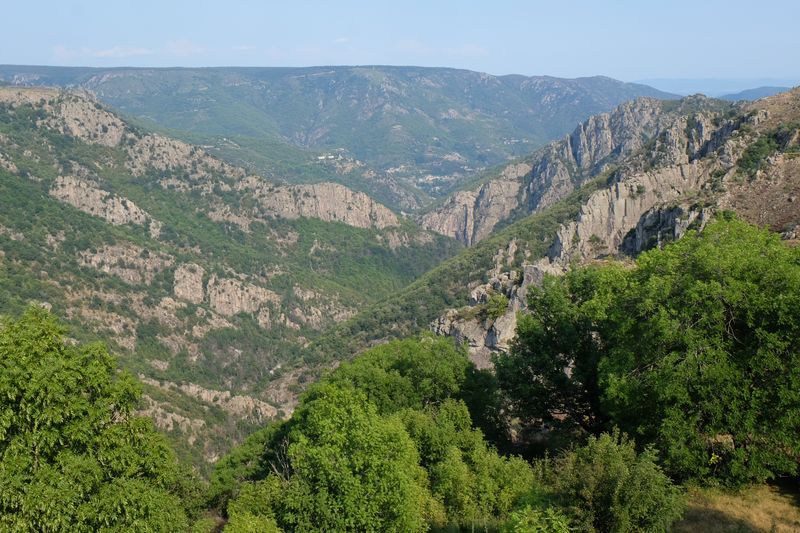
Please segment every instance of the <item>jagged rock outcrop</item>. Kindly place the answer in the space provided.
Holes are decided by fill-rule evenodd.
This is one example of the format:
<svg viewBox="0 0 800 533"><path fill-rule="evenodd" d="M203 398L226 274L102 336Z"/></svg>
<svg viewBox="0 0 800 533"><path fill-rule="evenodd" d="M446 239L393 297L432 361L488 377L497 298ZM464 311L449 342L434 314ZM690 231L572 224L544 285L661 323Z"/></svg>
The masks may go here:
<svg viewBox="0 0 800 533"><path fill-rule="evenodd" d="M90 144L96 144L111 147L116 146L121 142L127 131L125 124L118 117L101 107L99 103L93 102L88 94L80 95L68 95L61 99L55 108L56 112L53 118L54 124L61 132L78 138Z"/></svg>
<svg viewBox="0 0 800 533"><path fill-rule="evenodd" d="M277 416L277 409L267 403L249 396L241 395L233 395L228 391L213 390L204 388L194 384L189 383L179 385L178 389L190 396L201 400L207 403L219 405L222 409L235 416L244 418L248 418L256 422L263 422Z"/></svg>
<svg viewBox="0 0 800 533"><path fill-rule="evenodd" d="M206 409L213 407L220 409L235 419L252 424L260 425L276 418L280 414L275 407L263 401L248 395L231 394L231 391L209 389L193 383L178 383L149 378L139 373L139 379L145 384L174 394L179 393L200 403ZM143 397L143 405L137 414L152 417L158 428L167 431L180 430L191 446L201 435L207 424L204 420L190 417L175 411L175 407L168 403L155 400L146 393ZM219 454L206 448L202 453L208 462L213 463L219 459Z"/></svg>
<svg viewBox="0 0 800 533"><path fill-rule="evenodd" d="M187 178L191 181L207 180L216 174L238 179L244 177L245 173L242 169L230 165L209 155L202 149L184 142L155 134L148 134L134 138L127 148L129 158L125 165L134 175L141 176L151 168L160 171L180 171L186 174Z"/></svg>
<svg viewBox="0 0 800 533"><path fill-rule="evenodd" d="M679 239L691 228L702 229L711 215L707 209L685 205L654 207L643 214L636 226L625 235L619 249L624 255L634 256L641 252L654 248L660 248L665 244Z"/></svg>
<svg viewBox="0 0 800 533"><path fill-rule="evenodd" d="M705 114L679 118L663 131L649 154L631 160L619 171L614 182L609 186L592 194L582 207L576 220L563 225L557 232L555 240L546 257L534 264L545 271L557 273L566 271L571 263L618 254L631 244L630 238L625 245L626 236L639 225L643 235L648 215L655 207L668 206L680 200L690 193L699 191L711 178L713 172L722 170L716 153L706 159L702 159L724 145L724 136L730 133L726 125L714 126L712 117ZM678 216L671 221L684 224ZM681 232L680 228L672 228L673 232ZM634 247L635 252L642 250Z"/></svg>
<svg viewBox="0 0 800 533"><path fill-rule="evenodd" d="M5 170L14 174L18 173L18 168L14 162L10 160L8 156L0 152L0 168ZM0 144L2 144L2 139L0 139Z"/></svg>
<svg viewBox="0 0 800 533"><path fill-rule="evenodd" d="M80 253L79 259L82 264L118 278L130 285L151 284L155 276L174 263L174 258L168 255L132 245L108 245L95 252L86 250Z"/></svg>
<svg viewBox="0 0 800 533"><path fill-rule="evenodd" d="M247 395L233 395L229 391L208 389L193 383L176 383L151 379L140 374L139 379L149 385L168 390L178 390L189 396L208 404L216 405L236 417L248 419L253 422L260 423L275 417L278 409L267 403Z"/></svg>
<svg viewBox="0 0 800 533"><path fill-rule="evenodd" d="M545 209L565 197L586 181L599 176L658 138L664 143L686 136L687 117L679 111L690 108L705 109L720 105L702 97L692 97L685 100L678 106L647 98L641 98L621 105L612 112L591 117L563 139L549 144L534 155L528 164L514 164L506 167L500 175L472 191L462 191L455 194L439 208L423 216L420 223L428 229L456 238L469 246L486 237L501 222ZM699 150L714 127L700 120L698 124L692 123L686 149L690 154Z"/></svg>
<svg viewBox="0 0 800 533"><path fill-rule="evenodd" d="M353 316L357 312L354 308L343 305L338 297L332 298L323 296L315 291L296 286L293 289L293 295L296 300L289 317L282 315L281 321L289 327L306 326L316 330L321 330L331 322L340 322Z"/></svg>
<svg viewBox="0 0 800 533"><path fill-rule="evenodd" d="M526 308L528 286L540 284L545 274L562 274L574 265L609 256L631 255L680 237L691 227L703 228L711 211L690 200L700 194L719 205L727 196L713 180L733 173L735 164L748 142L741 142L738 130L745 122L751 129L766 118L760 114L750 114L744 119L723 120L715 113L688 113L673 117L661 126L657 136L625 158L620 159L608 185L591 194L581 207L576 218L561 225L557 230L553 242L544 257L531 257L519 265L512 261L517 246L512 240L507 251L499 250L495 266L486 275L490 282L472 287L469 308L449 311L430 325L437 334L453 336L469 346L471 358L479 365L490 366L492 355L506 351L516 329L515 312ZM574 135L577 139L573 145L581 147L573 158L575 164L588 165L599 154L606 154L615 144L603 135L595 137L594 145L588 141L585 124ZM478 312L492 294L504 294L509 300L506 314L489 321ZM607 131L608 117L599 118L593 131ZM642 140L630 138L631 148ZM638 123L632 130L640 131Z"/></svg>
<svg viewBox="0 0 800 533"><path fill-rule="evenodd" d="M473 191L460 191L451 196L443 206L422 217L421 223L425 228L456 239L468 246L486 237L499 222L508 218L518 206L518 198L522 185L521 178L531 171L532 167L524 162L507 166L498 178L490 181Z"/></svg>
<svg viewBox="0 0 800 533"><path fill-rule="evenodd" d="M259 178L251 176L240 181L236 186L237 190L249 192L258 202L260 214L267 217L271 216L292 219L303 217L315 218L329 222L341 222L351 226L362 228L385 228L399 225L398 217L389 209L373 200L364 193L356 192L341 185L333 183L285 186L272 185Z"/></svg>
<svg viewBox="0 0 800 533"><path fill-rule="evenodd" d="M39 126L48 127L67 135L78 138L87 143L113 147L119 144L127 132L126 124L115 115L107 111L86 92L76 93L67 93L55 89L43 88L22 88L0 87L0 102L13 106L26 105L37 105L48 113L45 118L39 120Z"/></svg>
<svg viewBox="0 0 800 533"><path fill-rule="evenodd" d="M516 330L517 320L517 311L525 307L525 290L530 280L519 279L519 272L507 270L512 266L517 249L517 242L512 239L507 248L498 250L494 258L495 266L486 273L489 282L476 284L470 294L470 303L468 307L460 310L452 309L432 322L430 328L436 335L450 336L467 346L471 361L480 369L492 368L492 358L495 354L507 352ZM487 316L486 307L493 295L502 295L508 299L505 311L497 316Z"/></svg>
<svg viewBox="0 0 800 533"><path fill-rule="evenodd" d="M21 241L25 239L24 234L13 230L5 226L0 225L0 235L5 235L13 241Z"/></svg>
<svg viewBox="0 0 800 533"><path fill-rule="evenodd" d="M157 428L167 431L173 431L178 428L183 434L189 434L190 444L193 444L196 437L193 433L199 432L205 425L205 421L201 419L193 419L174 412L174 407L166 403L157 401L147 395L143 395L142 398L143 407L137 412L141 416L146 416L152 418Z"/></svg>
<svg viewBox="0 0 800 533"><path fill-rule="evenodd" d="M263 305L268 303L279 304L281 299L275 292L237 279L227 278L221 278L214 274L209 280L207 289L210 307L219 314L229 317L241 313L257 313Z"/></svg>
<svg viewBox="0 0 800 533"><path fill-rule="evenodd" d="M176 298L182 299L194 304L199 304L203 302L205 297L204 280L205 270L197 264L190 263L181 265L176 268L174 275L173 291Z"/></svg>
<svg viewBox="0 0 800 533"><path fill-rule="evenodd" d="M83 179L72 176L59 176L48 193L55 198L93 216L99 217L114 225L133 224L148 227L152 237L158 238L163 224L153 218L129 199L110 193Z"/></svg>

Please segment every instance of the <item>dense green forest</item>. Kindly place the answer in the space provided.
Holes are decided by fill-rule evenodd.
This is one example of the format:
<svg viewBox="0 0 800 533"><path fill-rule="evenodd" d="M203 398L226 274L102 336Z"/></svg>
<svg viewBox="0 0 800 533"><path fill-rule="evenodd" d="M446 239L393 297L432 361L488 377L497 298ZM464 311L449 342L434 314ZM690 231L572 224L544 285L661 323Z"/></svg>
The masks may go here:
<svg viewBox="0 0 800 533"><path fill-rule="evenodd" d="M679 241L641 255L634 264L610 261L577 268L532 290L510 354L495 359L496 372L475 369L462 346L426 334L377 346L331 371L305 392L291 419L269 423L219 461L208 483L183 468L149 420L134 416L139 390L131 376L118 372L106 349L96 344L76 346L53 316L38 307L4 320L0 329L0 525L10 531L375 531L668 531L684 512L687 486L741 487L779 477L797 476L800 450L800 251L769 232L724 215L700 232L691 231Z"/></svg>

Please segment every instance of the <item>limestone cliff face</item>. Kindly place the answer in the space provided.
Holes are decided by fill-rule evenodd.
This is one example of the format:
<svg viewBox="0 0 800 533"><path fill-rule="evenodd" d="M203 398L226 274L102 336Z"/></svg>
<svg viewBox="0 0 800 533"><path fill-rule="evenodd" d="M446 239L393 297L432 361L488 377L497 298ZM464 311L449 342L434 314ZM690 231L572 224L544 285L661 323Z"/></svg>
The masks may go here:
<svg viewBox="0 0 800 533"><path fill-rule="evenodd" d="M47 112L46 117L39 120L39 125L57 130L61 133L78 138L87 143L112 147L118 145L126 134L127 129L123 121L106 110L87 93L66 93L55 89L39 88L35 89L29 88L22 89L7 87L0 87L0 101L12 106L27 105L35 105Z"/></svg>
<svg viewBox="0 0 800 533"><path fill-rule="evenodd" d="M261 215L295 219L301 217L315 218L329 222L341 222L351 226L363 228L383 228L400 225L397 216L387 208L373 200L363 193L353 191L341 185L332 183L286 186L272 185L259 178L251 176L240 181L235 188L241 191L246 191L258 200Z"/></svg>
<svg viewBox="0 0 800 533"><path fill-rule="evenodd" d="M522 186L521 178L530 172L532 167L524 162L507 166L498 178L490 181L473 191L460 191L451 196L442 207L424 216L421 220L422 225L426 228L456 239L465 244L470 245L486 237L499 222L508 218L518 206L518 199Z"/></svg>
<svg viewBox="0 0 800 533"><path fill-rule="evenodd" d="M488 282L476 284L470 293L469 306L465 309L451 309L430 324L430 330L439 335L454 337L458 342L467 346L471 361L480 369L492 368L492 357L496 354L507 352L515 334L517 323L517 312L525 307L525 290L527 286L517 271L507 270L512 266L516 249L516 242L512 240L506 249L499 249L495 257L495 266L487 272ZM504 314L494 317L485 316L480 312L493 295L502 295L509 299Z"/></svg>
<svg viewBox="0 0 800 533"><path fill-rule="evenodd" d="M57 128L64 133L81 139L91 144L97 144L111 147L116 146L120 143L126 133L127 128L119 118L85 96L80 97L71 95L62 99L56 109L55 119Z"/></svg>
<svg viewBox="0 0 800 533"><path fill-rule="evenodd" d="M257 421L263 422L276 416L277 411L273 406L252 397L243 395L232 395L230 391L209 389L190 383L179 384L166 381L152 380L140 374L139 379L148 384L167 390L178 390L205 403L218 406L238 418L252 418Z"/></svg>
<svg viewBox="0 0 800 533"><path fill-rule="evenodd" d="M486 273L487 282L471 285L470 308L449 311L431 324L431 329L438 334L453 336L468 344L471 357L479 366L490 366L492 356L507 351L516 329L516 312L527 308L527 291L530 286L540 284L545 274L563 275L571 266L601 258L626 254L631 255L681 237L691 228L702 228L713 210L702 205L730 205L730 194L714 182L722 176L734 176L735 166L747 144L742 138L742 124L754 129L765 120L765 115L756 113L735 119L723 119L715 113L691 113L673 118L660 126L659 134L643 146L635 136L626 135L632 153L618 162L606 185L590 195L575 218L562 224L557 230L552 243L544 257L528 257L520 264L515 263L516 244L512 241L507 248L498 250L495 267ZM591 135L573 144L580 147L572 161L577 165L586 165L613 149L614 143L602 136ZM489 321L474 310L485 304L491 294L501 294L509 298L506 314ZM606 131L607 117L600 117L594 131ZM574 135L579 139L584 137L585 125ZM594 145L588 141L589 137L596 138ZM774 168L781 168L776 157ZM697 203L698 196L704 198L704 202ZM631 128L639 132L639 124Z"/></svg>
<svg viewBox="0 0 800 533"><path fill-rule="evenodd" d="M624 255L634 256L640 252L655 248L660 248L670 242L678 240L690 229L702 229L712 215L711 210L684 204L685 205L668 205L655 207L643 214L636 226L626 234L619 248Z"/></svg>
<svg viewBox="0 0 800 533"><path fill-rule="evenodd" d="M204 274L204 269L198 265L191 263L181 265L175 269L173 290L175 297L189 302L195 304L203 303L205 291L203 282Z"/></svg>
<svg viewBox="0 0 800 533"><path fill-rule="evenodd" d="M594 193L581 208L578 218L560 227L547 257L534 264L546 271L556 273L565 271L573 261L583 262L595 258L615 255L627 248L634 252L640 251L636 241L625 240L627 235L638 227L642 236L647 234L646 226L652 222L652 209L661 206L677 205L689 194L699 192L715 172L727 170L720 161L719 153L731 131L728 124L714 126L713 116L695 115L690 117L681 117L662 132L649 154L639 154L622 164L611 185ZM679 226L684 223L679 216L667 216L662 222L670 221Z"/></svg>
<svg viewBox="0 0 800 533"><path fill-rule="evenodd" d="M152 237L157 238L160 233L162 224L128 199L105 191L89 181L73 176L59 176L49 191L50 195L88 214L99 217L114 225L133 224L148 227Z"/></svg>
<svg viewBox="0 0 800 533"><path fill-rule="evenodd" d="M83 265L114 276L131 285L145 284L150 285L156 275L173 264L174 260L171 256L132 245L109 245L95 252L85 251L80 253L80 261Z"/></svg>
<svg viewBox="0 0 800 533"><path fill-rule="evenodd" d="M668 144L670 134L677 139L685 135L679 128L686 128L686 117L674 111L663 102L647 98L642 98L621 105L612 112L591 117L562 140L551 143L532 156L530 163L509 165L500 175L472 191L463 191L455 194L442 206L422 217L421 225L442 234L452 236L469 246L489 235L499 222L527 215L549 207L569 194L584 182L607 172L625 159L662 136ZM700 138L688 138L688 152L698 149L697 143L706 141L707 124L701 123L699 128L692 128ZM704 98L697 98L695 103L688 99L682 105L702 107L708 103Z"/></svg>
<svg viewBox="0 0 800 533"><path fill-rule="evenodd" d="M207 180L215 175L225 176L238 179L245 176L244 170L225 163L209 155L202 149L179 140L173 139L156 134L139 135L131 138L127 146L128 159L125 166L135 175L140 176L150 169L161 171L179 171L188 183L183 185L188 188L190 183L195 183L201 180ZM176 183L180 186L180 180Z"/></svg>
<svg viewBox="0 0 800 533"><path fill-rule="evenodd" d="M231 316L241 313L257 313L262 306L269 302L279 304L281 300L277 294L267 289L237 279L221 278L212 274L208 284L208 295L211 308L222 315Z"/></svg>

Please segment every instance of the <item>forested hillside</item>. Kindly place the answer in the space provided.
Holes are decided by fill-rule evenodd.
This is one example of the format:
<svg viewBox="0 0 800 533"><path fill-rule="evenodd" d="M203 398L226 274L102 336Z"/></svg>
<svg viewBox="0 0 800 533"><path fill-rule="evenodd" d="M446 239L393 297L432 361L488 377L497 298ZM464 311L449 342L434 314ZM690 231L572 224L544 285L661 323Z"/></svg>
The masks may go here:
<svg viewBox="0 0 800 533"><path fill-rule="evenodd" d="M0 524L12 531L45 530L240 531L668 531L699 523L696 511L711 490L745 490L780 478L795 490L800 452L800 360L800 259L798 241L800 176L800 93L793 91L748 105L732 105L695 97L676 102L638 100L588 122L526 161L542 158L527 171L493 178L518 182L547 202L519 204L466 249L453 239L422 230L410 218L339 184L283 185L222 162L199 148L131 125L88 96L43 89L0 88ZM791 512L771 518L774 528L800 528L800 518ZM741 528L763 529L763 519L739 519Z"/></svg>
<svg viewBox="0 0 800 533"><path fill-rule="evenodd" d="M274 417L292 407L293 395L288 389L299 379L296 351L329 325L353 315L358 308L397 291L459 248L456 243L423 231L377 202L338 185L279 186L218 161L197 147L137 130L87 97L38 89L0 89L0 313L17 313L34 301L67 320L80 340L102 339L121 356L120 362L146 383L146 409L161 427L191 443L196 462L214 458L251 424Z"/></svg>
<svg viewBox="0 0 800 533"><path fill-rule="evenodd" d="M181 471L146 421L130 417L129 408L137 393L127 376L112 376L110 359L100 347L70 348L48 313L32 307L21 318L5 322L0 333L4 408L1 497L5 524L11 529L129 527L158 531L186 530L190 521L195 531L383 531L668 531L684 515L688 488L716 484L735 488L798 472L800 421L795 408L800 398L800 362L795 347L800 340L800 251L772 233L727 216L664 247L644 253L634 264L610 262L575 269L564 277L545 277L543 285L529 293L529 304L509 354L496 359L496 373L475 368L465 349L447 339L425 335L373 348L334 370L306 391L290 420L268 424L219 461L208 486ZM72 491L63 506L41 508L35 496L68 482ZM798 527L794 517L774 517L773 527ZM38 462L27 460L30 445L42 451ZM87 475L65 480L78 464ZM61 435L62 447L51 447L55 435Z"/></svg>

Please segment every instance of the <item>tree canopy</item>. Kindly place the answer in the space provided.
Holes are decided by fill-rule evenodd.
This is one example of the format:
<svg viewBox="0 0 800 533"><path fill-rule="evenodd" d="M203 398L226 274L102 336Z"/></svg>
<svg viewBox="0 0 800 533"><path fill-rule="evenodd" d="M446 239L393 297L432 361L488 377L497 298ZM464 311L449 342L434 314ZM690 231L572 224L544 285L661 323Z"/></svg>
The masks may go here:
<svg viewBox="0 0 800 533"><path fill-rule="evenodd" d="M274 519L278 526L288 530L367 531L409 531L446 527L496 527L532 488L534 481L531 467L523 459L502 457L487 443L481 431L474 428L469 409L462 397L473 398L473 391L467 385L476 374L463 349L457 349L449 339L426 337L392 342L373 349L337 369L308 391L290 420L262 430L220 462L211 483L219 505L225 505L233 527L252 519Z"/></svg>
<svg viewBox="0 0 800 533"><path fill-rule="evenodd" d="M632 269L614 265L581 267L561 278L550 278L529 297L530 315L521 319L518 338L509 356L497 360L499 380L509 396L511 409L529 422L549 421L578 425L592 432L617 426L643 444L654 444L668 473L680 479L717 479L736 484L796 472L800 448L800 263L800 253L769 232L736 220L722 220L709 224L702 233L691 232L675 244L643 254Z"/></svg>
<svg viewBox="0 0 800 533"><path fill-rule="evenodd" d="M0 521L1 529L12 531L102 531L106 530L173 531L188 528L183 499L189 494L190 487L165 439L155 431L150 420L132 415L140 392L130 375L116 372L114 360L101 344L74 346L67 342L64 329L44 310L32 306L18 319L5 319L0 327Z"/></svg>

